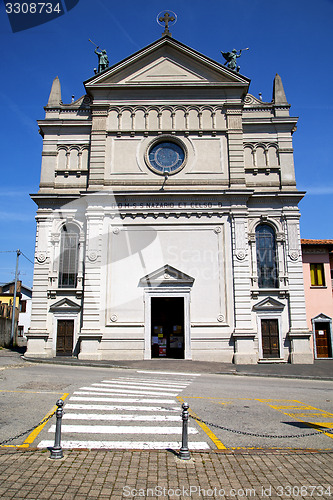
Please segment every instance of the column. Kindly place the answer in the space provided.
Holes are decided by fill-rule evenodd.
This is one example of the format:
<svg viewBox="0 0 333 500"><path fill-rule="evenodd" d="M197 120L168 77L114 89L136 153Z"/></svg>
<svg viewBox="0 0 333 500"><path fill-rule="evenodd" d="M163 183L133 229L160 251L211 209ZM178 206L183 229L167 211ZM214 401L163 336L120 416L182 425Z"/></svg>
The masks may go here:
<svg viewBox="0 0 333 500"><path fill-rule="evenodd" d="M101 300L101 286L102 258L101 254L102 248L103 213L100 207L91 207L87 209L86 217L87 221L86 254L85 261L83 314L83 322L80 334L80 348L79 359L86 359L97 360L101 357L99 352L98 352L102 335L103 318L105 319L105 314L103 315Z"/></svg>
<svg viewBox="0 0 333 500"><path fill-rule="evenodd" d="M251 267L248 243L247 242L247 213L241 213L233 214L232 219L232 236L233 258L234 300L235 322L235 328L233 334L235 342L234 364L251 363L256 363L258 359L258 355L255 350L255 346L254 341L256 333L252 326L251 307L251 292L250 283Z"/></svg>

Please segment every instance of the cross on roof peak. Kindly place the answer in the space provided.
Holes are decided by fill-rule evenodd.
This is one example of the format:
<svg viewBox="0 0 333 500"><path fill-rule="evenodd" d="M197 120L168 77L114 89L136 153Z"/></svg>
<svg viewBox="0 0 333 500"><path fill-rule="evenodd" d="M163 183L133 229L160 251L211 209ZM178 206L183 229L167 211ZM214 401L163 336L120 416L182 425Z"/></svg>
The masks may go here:
<svg viewBox="0 0 333 500"><path fill-rule="evenodd" d="M158 18L159 24L164 23L165 27L164 32L162 33L162 37L166 35L171 36L171 32L169 30L169 23L175 23L177 19L177 17L175 13L171 11L160 12L164 15L159 15Z"/></svg>

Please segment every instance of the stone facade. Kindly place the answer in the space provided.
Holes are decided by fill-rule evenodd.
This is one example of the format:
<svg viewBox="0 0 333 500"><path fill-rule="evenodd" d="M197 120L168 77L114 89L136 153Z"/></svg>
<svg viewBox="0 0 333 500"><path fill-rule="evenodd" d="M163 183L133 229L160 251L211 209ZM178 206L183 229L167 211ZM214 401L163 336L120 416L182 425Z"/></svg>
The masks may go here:
<svg viewBox="0 0 333 500"><path fill-rule="evenodd" d="M313 363L306 320L299 227L298 204L304 193L297 191L294 172L292 138L297 119L291 117L280 77L275 76L272 103L263 102L248 93L250 80L169 37L164 37L85 82L86 95L71 104L62 104L59 79L54 80L44 120L39 123L44 142L40 188L33 198L38 206L32 321L29 333L27 356L51 357L57 354L77 355L81 359L147 359L166 356L197 360L243 363L263 361ZM260 241L272 246L259 253ZM267 274L264 282L259 273Z"/></svg>

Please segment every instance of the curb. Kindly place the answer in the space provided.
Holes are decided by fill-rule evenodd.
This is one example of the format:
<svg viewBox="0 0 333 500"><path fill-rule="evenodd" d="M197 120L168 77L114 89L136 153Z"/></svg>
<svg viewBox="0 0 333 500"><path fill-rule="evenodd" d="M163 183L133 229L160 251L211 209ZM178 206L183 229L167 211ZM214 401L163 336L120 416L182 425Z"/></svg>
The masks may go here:
<svg viewBox="0 0 333 500"><path fill-rule="evenodd" d="M52 359L34 358L26 358L24 355L20 357L26 362L29 362L39 364L46 364L59 365L68 366L93 367L100 368L131 369L131 367L119 365L112 365L101 362L96 363L96 362L83 361L81 362L78 360L74 361L68 361L58 360L56 361Z"/></svg>
<svg viewBox="0 0 333 500"><path fill-rule="evenodd" d="M46 364L66 366L92 367L99 368L120 369L129 370L144 369L141 367L112 364L103 362L72 360L64 361L66 360L56 360L53 358L48 359L42 358L27 358L22 354L21 359L27 362L39 364ZM259 377L280 378L289 379L312 380L333 381L333 376L306 375L298 374L288 374L260 372L247 372L237 371L237 368L233 368L228 371L218 371L204 372L201 374L228 375L251 377ZM152 371L162 369L150 366L146 368ZM194 372L188 371L189 374L198 372L198 369ZM180 369L184 372L184 366Z"/></svg>

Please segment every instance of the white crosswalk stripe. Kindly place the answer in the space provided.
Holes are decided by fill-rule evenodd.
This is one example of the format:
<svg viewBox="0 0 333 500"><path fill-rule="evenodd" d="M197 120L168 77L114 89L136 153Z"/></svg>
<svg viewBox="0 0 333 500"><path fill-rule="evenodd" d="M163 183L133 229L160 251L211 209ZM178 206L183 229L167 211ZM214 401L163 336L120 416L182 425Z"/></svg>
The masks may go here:
<svg viewBox="0 0 333 500"><path fill-rule="evenodd" d="M166 396L175 396L179 393L174 391L171 393L162 391L158 393L154 392L136 389L131 390L129 389L115 389L96 387L83 387L82 390L86 390L91 392L113 394L131 394L148 395L157 396L161 395Z"/></svg>
<svg viewBox="0 0 333 500"><path fill-rule="evenodd" d="M93 414L85 413L87 414L73 413L68 413L63 416L63 420L94 420L117 421L127 421L160 422L166 422L170 421L179 423L182 422L180 415L145 415L123 414L113 414L109 415L103 414Z"/></svg>
<svg viewBox="0 0 333 500"><path fill-rule="evenodd" d="M156 399L150 398L120 397L102 397L102 394L98 397L94 397L97 393L87 392L74 392L75 395L79 394L79 396L75 396L71 397L71 400L82 401L103 401L116 402L143 403L176 404L177 402L173 399ZM81 397L87 395L95 395L91 397Z"/></svg>
<svg viewBox="0 0 333 500"><path fill-rule="evenodd" d="M132 377L126 376L94 383L89 386L84 386L74 392L65 405L62 426L62 440L61 445L64 449L74 448L99 449L179 449L181 445L182 422L181 415L181 404L175 397L195 379L189 374L177 374L173 373L141 371L145 376ZM191 437L189 441L189 448L193 450L210 449L207 442L194 439L199 433L197 428L189 425L188 432ZM51 447L55 443L51 440L45 439L38 444L39 448ZM48 433L55 434L55 424L48 428ZM142 440L132 439L139 436ZM102 438L96 440L97 435ZM116 439L110 441L111 436Z"/></svg>

